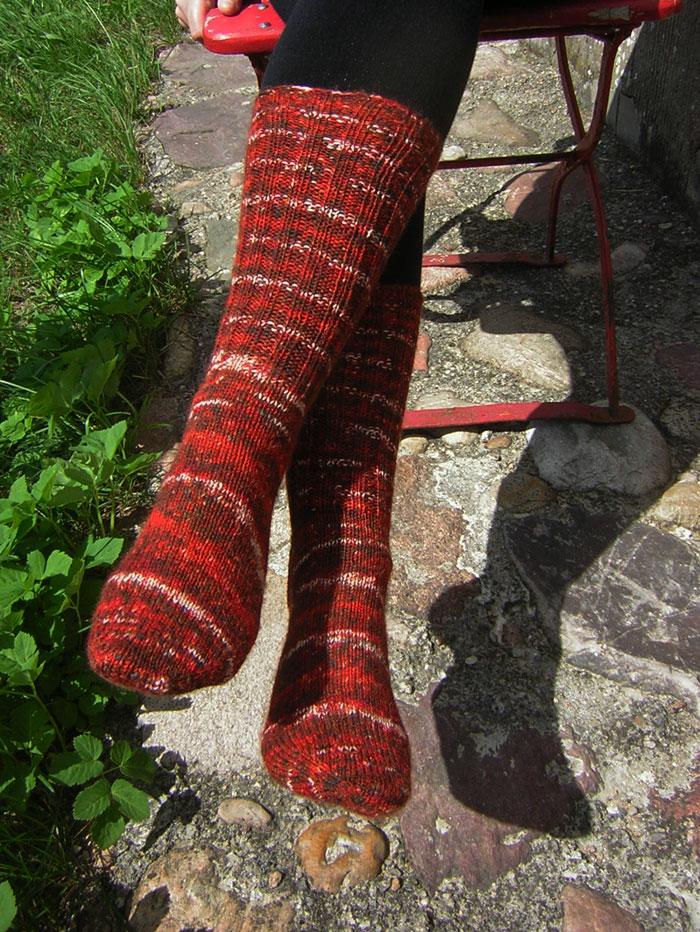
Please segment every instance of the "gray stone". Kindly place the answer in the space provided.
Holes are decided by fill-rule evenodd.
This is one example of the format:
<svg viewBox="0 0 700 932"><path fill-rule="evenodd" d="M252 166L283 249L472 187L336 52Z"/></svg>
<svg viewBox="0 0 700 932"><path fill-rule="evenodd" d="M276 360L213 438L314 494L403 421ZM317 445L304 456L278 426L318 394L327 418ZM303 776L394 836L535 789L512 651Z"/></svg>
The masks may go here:
<svg viewBox="0 0 700 932"><path fill-rule="evenodd" d="M521 222L531 224L543 223L547 221L549 212L551 188L557 170L557 166L543 166L517 175L506 187L506 196L504 200L504 209L515 219ZM569 211L572 207L588 200L588 193L583 170L579 168L570 174L563 183L559 206L559 212Z"/></svg>
<svg viewBox="0 0 700 932"><path fill-rule="evenodd" d="M527 128L521 126L492 100L486 99L477 102L469 112L460 112L453 123L450 134L450 141L493 144L495 139L503 148L513 148L536 145L540 142L538 134Z"/></svg>
<svg viewBox="0 0 700 932"><path fill-rule="evenodd" d="M566 521L533 516L510 522L506 529L506 542L518 570L535 595L539 609L554 638L560 638L567 662L626 683L669 692L696 703L698 699L695 675L700 672L700 568L694 547L665 531L636 522L623 531L619 520L609 515L590 516L573 509Z"/></svg>
<svg viewBox="0 0 700 932"><path fill-rule="evenodd" d="M611 253L612 266L614 274L622 276L628 274L635 269L645 261L647 254L646 248L638 244L627 242L615 248Z"/></svg>
<svg viewBox="0 0 700 932"><path fill-rule="evenodd" d="M674 398L661 414L661 423L671 436L694 443L700 442L700 404L684 398Z"/></svg>
<svg viewBox="0 0 700 932"><path fill-rule="evenodd" d="M175 164L197 169L220 167L242 161L244 157L250 116L250 102L238 95L229 93L187 106L178 107L159 115L154 122L155 131L168 156Z"/></svg>
<svg viewBox="0 0 700 932"><path fill-rule="evenodd" d="M521 308L503 305L483 309L477 328L462 341L462 349L473 358L507 370L530 384L562 391L571 391L571 377L565 349L579 349L584 343L574 329L552 324Z"/></svg>
<svg viewBox="0 0 700 932"><path fill-rule="evenodd" d="M237 238L238 225L235 221L218 218L214 218L207 221L205 228L206 232L206 259L208 269L214 273L230 276Z"/></svg>
<svg viewBox="0 0 700 932"><path fill-rule="evenodd" d="M167 381L174 381L181 379L190 374L193 364L196 345L191 333L189 320L183 316L178 316L170 326L163 365L164 375Z"/></svg>
<svg viewBox="0 0 700 932"><path fill-rule="evenodd" d="M700 346L691 342L681 342L661 347L656 353L656 361L663 365L668 366L673 372L680 383L687 389L695 393L700 392Z"/></svg>
<svg viewBox="0 0 700 932"><path fill-rule="evenodd" d="M541 477L556 489L583 490L602 489L632 495L643 495L669 482L671 472L668 448L660 432L642 412L635 408L635 419L630 423L615 425L597 425L585 423L543 422L531 432L529 447Z"/></svg>
<svg viewBox="0 0 700 932"><path fill-rule="evenodd" d="M253 70L245 57L236 55L214 55L197 42L185 42L174 47L161 63L162 74L191 88L216 92L224 92L236 89L255 88L257 84Z"/></svg>

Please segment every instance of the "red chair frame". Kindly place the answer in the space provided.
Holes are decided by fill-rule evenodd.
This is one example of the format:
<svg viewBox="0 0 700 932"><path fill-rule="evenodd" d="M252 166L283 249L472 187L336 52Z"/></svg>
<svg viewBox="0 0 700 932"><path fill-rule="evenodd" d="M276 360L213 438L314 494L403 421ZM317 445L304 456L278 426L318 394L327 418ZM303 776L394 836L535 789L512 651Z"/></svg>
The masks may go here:
<svg viewBox="0 0 700 932"><path fill-rule="evenodd" d="M441 161L440 171L494 166L558 164L551 187L545 248L542 257L522 252L490 254L480 253L423 256L424 267L465 267L473 264L500 263L547 267L560 266L566 258L555 252L556 227L562 188L567 177L579 167L583 168L594 215L600 260L608 408L569 401L479 405L406 411L403 429L449 429L499 423L520 423L535 419L573 419L599 423L619 423L633 420L633 410L620 404L613 295L613 276L606 218L593 156L604 128L616 54L621 43L642 23L666 18L681 11L683 0L625 0L625 5L595 0L571 0L499 5L497 10L488 10L488 1L479 36L479 42L551 37L555 39L559 72L575 143L569 150ZM268 58L285 25L267 1L246 5L238 15L227 18L214 9L207 16L204 27L204 45L213 52L248 55L260 83ZM589 36L602 44L598 83L592 116L588 128L584 124L569 65L566 42L568 36Z"/></svg>

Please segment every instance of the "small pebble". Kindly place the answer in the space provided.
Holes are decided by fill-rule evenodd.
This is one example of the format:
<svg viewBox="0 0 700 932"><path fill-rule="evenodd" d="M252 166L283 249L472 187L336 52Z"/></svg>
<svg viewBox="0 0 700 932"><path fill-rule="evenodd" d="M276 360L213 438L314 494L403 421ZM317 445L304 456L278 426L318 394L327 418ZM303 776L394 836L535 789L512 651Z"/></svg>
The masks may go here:
<svg viewBox="0 0 700 932"><path fill-rule="evenodd" d="M491 436L483 445L489 450L501 450L510 447L512 440L510 436L506 435Z"/></svg>
<svg viewBox="0 0 700 932"><path fill-rule="evenodd" d="M243 798L227 798L220 803L217 813L220 818L229 824L235 824L243 828L261 831L269 827L272 820L272 814L256 801Z"/></svg>
<svg viewBox="0 0 700 932"><path fill-rule="evenodd" d="M397 892L401 887L401 882L400 878L395 876L391 880L389 889L393 892Z"/></svg>
<svg viewBox="0 0 700 932"><path fill-rule="evenodd" d="M268 876L267 882L269 888L274 889L280 886L281 883L284 878L284 874L280 870L276 870L271 872Z"/></svg>
<svg viewBox="0 0 700 932"><path fill-rule="evenodd" d="M421 454L427 450L429 443L427 437L415 435L417 436L408 436L403 438L400 443L399 450L399 455L404 455Z"/></svg>
<svg viewBox="0 0 700 932"><path fill-rule="evenodd" d="M450 446L455 446L473 443L477 439L478 435L476 432L458 430L445 433L442 437L443 442Z"/></svg>

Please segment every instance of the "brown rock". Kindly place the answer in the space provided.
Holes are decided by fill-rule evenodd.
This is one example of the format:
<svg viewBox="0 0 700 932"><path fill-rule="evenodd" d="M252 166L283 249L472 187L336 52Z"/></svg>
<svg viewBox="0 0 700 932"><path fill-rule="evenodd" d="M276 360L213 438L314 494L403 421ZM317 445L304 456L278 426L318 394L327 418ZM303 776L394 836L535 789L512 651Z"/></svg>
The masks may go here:
<svg viewBox="0 0 700 932"><path fill-rule="evenodd" d="M686 826L688 842L696 857L700 857L700 755L694 762L694 774L691 778L689 790L677 788L670 798L661 797L655 789L651 794L652 804L669 820L677 824Z"/></svg>
<svg viewBox="0 0 700 932"><path fill-rule="evenodd" d="M245 908L234 896L218 887L210 849L174 849L150 865L136 891L129 920L135 932L179 932L183 928L191 927L195 928L210 927L220 932L239 932Z"/></svg>
<svg viewBox="0 0 700 932"><path fill-rule="evenodd" d="M556 497L556 493L547 483L535 476L516 471L508 475L501 481L494 485L492 492L497 499L499 507L512 514L524 514L540 510L552 502Z"/></svg>
<svg viewBox="0 0 700 932"><path fill-rule="evenodd" d="M175 848L149 865L135 893L129 919L132 932L180 932L184 929L211 929L217 932L294 932L294 914L290 903L273 903L255 907L249 906L218 886L213 858L214 849L207 847L196 849Z"/></svg>
<svg viewBox="0 0 700 932"><path fill-rule="evenodd" d="M253 800L233 796L222 801L218 808L217 813L220 818L229 824L235 824L242 828L262 831L268 828L272 821L272 816L268 810Z"/></svg>
<svg viewBox="0 0 700 932"><path fill-rule="evenodd" d="M210 100L206 100L187 106L180 106L160 114L154 122L154 129L168 156L175 164L197 169L220 167L243 161L250 118L250 108L242 96L226 92Z"/></svg>
<svg viewBox="0 0 700 932"><path fill-rule="evenodd" d="M660 523L696 531L700 530L700 484L688 482L678 482L666 491L650 512L650 516Z"/></svg>
<svg viewBox="0 0 700 932"><path fill-rule="evenodd" d="M377 875L389 851L387 839L381 831L369 823L365 823L361 829L349 825L349 816L340 816L335 819L315 822L300 835L296 845L296 850L309 881L315 889L325 892L334 893L339 891L343 885L354 886ZM336 849L340 852L334 856Z"/></svg>
<svg viewBox="0 0 700 932"><path fill-rule="evenodd" d="M572 732L543 734L537 728L525 728L494 736L492 742L465 717L458 701L442 700L438 684L416 706L400 703L400 713L412 744L412 796L400 816L402 832L411 861L429 892L434 892L444 878L461 875L469 886L485 887L531 856L531 842L543 831L549 831L564 824L574 814L585 793L595 788L598 780L591 753L577 742Z"/></svg>
<svg viewBox="0 0 700 932"><path fill-rule="evenodd" d="M484 445L487 450L501 450L509 448L512 443L512 438L507 435L498 435L487 439Z"/></svg>
<svg viewBox="0 0 700 932"><path fill-rule="evenodd" d="M428 359L431 342L430 336L426 332L421 332L418 337L413 365L413 372L428 372Z"/></svg>
<svg viewBox="0 0 700 932"><path fill-rule="evenodd" d="M546 222L548 215L551 186L557 166L548 166L521 173L507 186L507 193L504 203L504 208L514 219L530 224ZM569 175L564 184L560 204L560 210L566 210L589 199L583 170L579 168Z"/></svg>
<svg viewBox="0 0 700 932"><path fill-rule="evenodd" d="M567 884L563 890L564 919L562 932L642 932L642 928L630 913L602 895L582 886Z"/></svg>

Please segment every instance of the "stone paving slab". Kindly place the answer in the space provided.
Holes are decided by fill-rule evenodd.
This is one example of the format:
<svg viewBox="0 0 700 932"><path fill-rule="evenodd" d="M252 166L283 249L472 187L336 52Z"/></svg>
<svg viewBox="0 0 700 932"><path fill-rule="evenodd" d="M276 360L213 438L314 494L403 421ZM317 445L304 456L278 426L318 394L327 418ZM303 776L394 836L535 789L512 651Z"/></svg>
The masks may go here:
<svg viewBox="0 0 700 932"><path fill-rule="evenodd" d="M623 400L645 412L666 470L662 477L634 429L601 436L601 458L568 429L558 441L591 480L577 487L564 470L542 465L559 425L530 433L506 429L406 438L399 461L393 523L394 568L388 614L393 682L413 747L414 794L402 814L377 825L388 853L378 876L349 888L341 876L355 870L367 824L292 796L270 782L260 763L258 738L286 619L284 588L289 532L283 496L276 507L262 633L241 674L229 685L171 703L148 703L140 716L146 744L158 758L160 795L149 823L134 827L115 853L114 879L133 891L132 914L148 930L204 925L289 932L358 929L517 932L700 932L700 774L698 537L700 496L697 282L700 278L700 234L608 137L599 150L614 249ZM601 344L599 283L590 216L575 177L564 201L558 232L570 262L560 271L481 270L426 274L423 332L411 390L412 405L540 397L600 398ZM248 67L185 42L167 56L145 151L157 197L178 217L207 300L172 336L196 344L189 374L177 371L158 392L158 410L172 415L175 434L209 351L235 236L243 146L254 82ZM476 155L559 141L571 132L556 106L556 79L542 61L511 42L481 50L447 148ZM499 170L437 177L429 190L427 236L432 248L541 248L542 172L508 186L509 175ZM221 803L230 797L260 803L272 818L262 829L223 820ZM341 879L339 893L323 892L328 864ZM535 375L539 350L551 361ZM612 481L605 480L602 467L613 458Z"/></svg>

